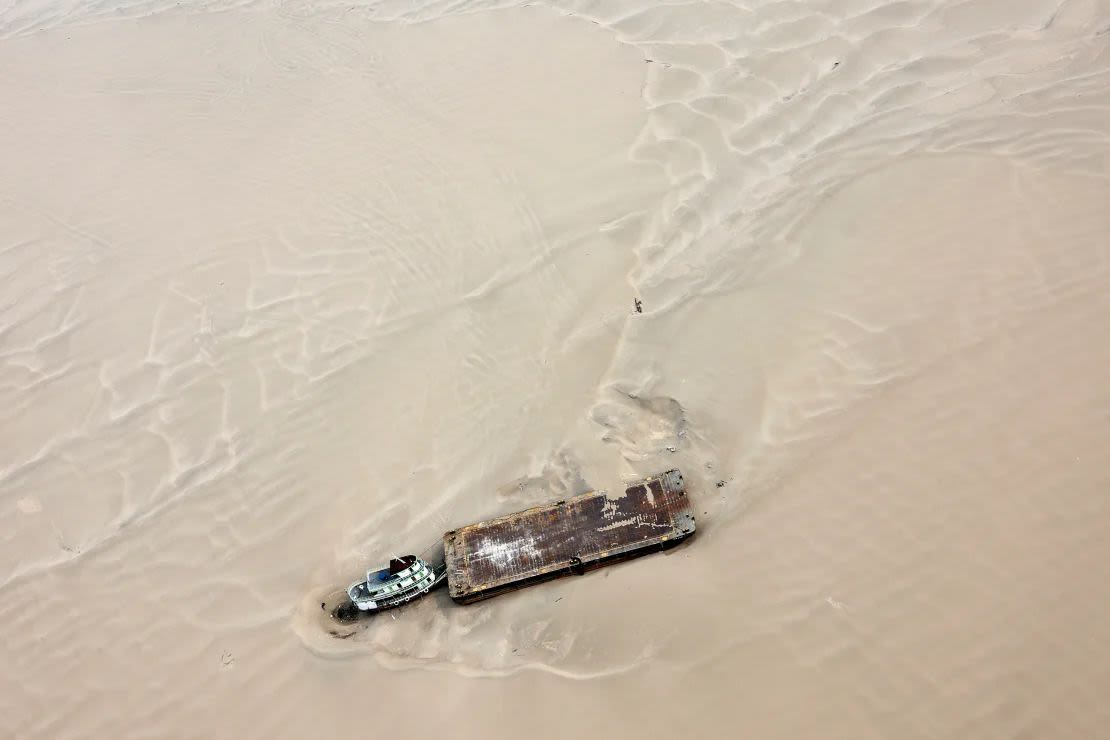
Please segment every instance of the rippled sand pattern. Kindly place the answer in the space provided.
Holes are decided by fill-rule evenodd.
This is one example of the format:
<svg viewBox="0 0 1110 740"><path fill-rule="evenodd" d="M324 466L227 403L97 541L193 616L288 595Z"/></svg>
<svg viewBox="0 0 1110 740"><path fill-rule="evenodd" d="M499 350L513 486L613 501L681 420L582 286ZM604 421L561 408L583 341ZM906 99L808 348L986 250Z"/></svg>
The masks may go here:
<svg viewBox="0 0 1110 740"><path fill-rule="evenodd" d="M389 0L359 4L12 0L0 8L0 666L0 735L7 737L299 737L346 733L408 737L749 736L764 738L1097 738L1107 734L1110 684L1110 466L1105 459L1110 393L1110 1L529 2ZM327 617L339 589L388 555L421 550L456 525L678 466L685 471L699 515L699 537L669 553L460 608L440 592L408 608L345 628Z"/></svg>

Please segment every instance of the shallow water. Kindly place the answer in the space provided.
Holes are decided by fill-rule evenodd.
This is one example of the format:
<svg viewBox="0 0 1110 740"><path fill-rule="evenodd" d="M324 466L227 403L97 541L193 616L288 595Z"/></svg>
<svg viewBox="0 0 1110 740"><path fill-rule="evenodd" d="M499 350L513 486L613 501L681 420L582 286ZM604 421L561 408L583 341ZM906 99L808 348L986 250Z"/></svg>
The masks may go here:
<svg viewBox="0 0 1110 740"><path fill-rule="evenodd" d="M15 1L0 11L0 286L0 616L0 731L14 737L302 735L363 729L366 712L395 708L389 731L405 736L757 734L761 737L1098 737L1105 723L1110 597L1100 566L1110 554L1104 432L1110 413L1110 291L1106 291L1110 200L1110 4L1093 0L1062 2L564 3L516 8L513 3L56 3ZM341 634L321 606L372 563L431 544L446 528L680 466L699 507L699 536L674 551L463 608L442 593Z"/></svg>

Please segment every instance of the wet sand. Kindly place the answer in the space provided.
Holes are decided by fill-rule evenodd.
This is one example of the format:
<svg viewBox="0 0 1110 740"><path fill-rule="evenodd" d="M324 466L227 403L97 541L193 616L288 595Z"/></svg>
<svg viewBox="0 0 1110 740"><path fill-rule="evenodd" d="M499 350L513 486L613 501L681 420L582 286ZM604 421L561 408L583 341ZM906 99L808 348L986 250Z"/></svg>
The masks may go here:
<svg viewBox="0 0 1110 740"><path fill-rule="evenodd" d="M367 5L211 3L52 4L16 0L0 19L0 603L0 735L15 737L281 737L385 731L400 737L755 735L762 738L1095 738L1104 733L1110 676L1110 510L1106 431L1110 416L1110 46L1107 2L643 3L378 2ZM672 551L461 608L440 591L401 611L338 628L322 607L370 565L432 545L445 529L678 466L699 510L697 537Z"/></svg>

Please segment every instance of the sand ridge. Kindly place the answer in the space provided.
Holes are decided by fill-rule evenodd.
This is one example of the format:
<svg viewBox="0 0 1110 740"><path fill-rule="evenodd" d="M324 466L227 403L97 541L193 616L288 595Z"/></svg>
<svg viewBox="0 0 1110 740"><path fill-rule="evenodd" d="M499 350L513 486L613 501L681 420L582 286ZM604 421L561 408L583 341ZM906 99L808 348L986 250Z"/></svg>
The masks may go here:
<svg viewBox="0 0 1110 740"><path fill-rule="evenodd" d="M766 737L1096 737L1106 677L1106 468L1099 455L1108 404L1106 317L1110 4L1097 0L733 3L457 2L123 4L16 2L0 10L0 223L0 401L0 613L5 623L0 731L13 736L291 736L350 728L365 704L414 708L431 696L440 710L397 720L396 735L567 735L583 729L620 737L737 728ZM425 546L453 526L679 466L699 507L699 539L670 553L463 608L441 594L341 634L319 606L381 557ZM661 703L681 708L658 716L638 709Z"/></svg>

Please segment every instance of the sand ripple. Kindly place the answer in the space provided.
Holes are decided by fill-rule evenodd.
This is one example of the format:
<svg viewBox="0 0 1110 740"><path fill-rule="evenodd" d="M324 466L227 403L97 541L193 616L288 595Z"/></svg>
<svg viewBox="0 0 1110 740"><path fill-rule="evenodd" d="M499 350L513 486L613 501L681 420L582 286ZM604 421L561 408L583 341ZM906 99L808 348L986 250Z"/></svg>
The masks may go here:
<svg viewBox="0 0 1110 740"><path fill-rule="evenodd" d="M1099 566L1109 556L1104 441L1107 417L1110 112L1110 7L1103 0L692 2L554 0L523 9L508 0L168 3L13 0L0 9L0 359L0 585L1 734L15 736L296 736L351 728L352 706L417 706L430 696L443 711L395 728L404 737L490 726L562 738L584 723L606 734L747 731L766 737L1097 737L1104 725L1110 596ZM698 539L672 553L463 608L441 594L349 630L329 621L327 604L371 562L424 545L456 525L678 465L685 469L700 509Z"/></svg>

